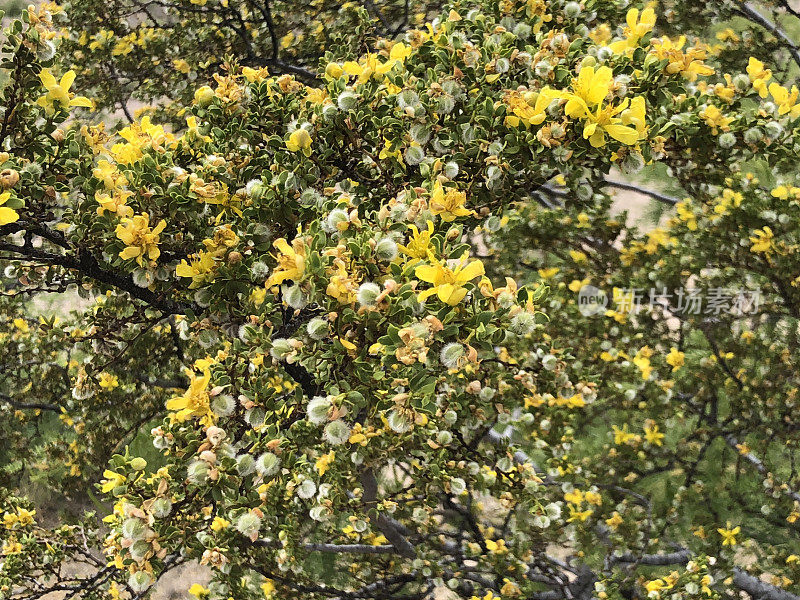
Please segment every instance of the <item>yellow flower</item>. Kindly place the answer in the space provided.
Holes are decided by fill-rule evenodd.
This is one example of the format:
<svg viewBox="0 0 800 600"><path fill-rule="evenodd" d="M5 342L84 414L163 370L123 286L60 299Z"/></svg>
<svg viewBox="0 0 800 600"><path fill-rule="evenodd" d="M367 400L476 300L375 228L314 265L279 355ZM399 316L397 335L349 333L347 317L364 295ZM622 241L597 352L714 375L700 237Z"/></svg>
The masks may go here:
<svg viewBox="0 0 800 600"><path fill-rule="evenodd" d="M762 253L769 254L773 251L774 247L773 239L774 235L770 227L766 226L761 229L754 231L754 235L749 238L752 244L750 251L754 253Z"/></svg>
<svg viewBox="0 0 800 600"><path fill-rule="evenodd" d="M117 388L119 385L119 381L117 376L106 372L102 372L99 377L99 383L100 387L109 390Z"/></svg>
<svg viewBox="0 0 800 600"><path fill-rule="evenodd" d="M550 103L559 96L552 90L548 88L544 88L538 94L530 91L524 93L516 91L508 92L505 99L505 103L511 110L511 114L506 117L505 121L507 125L515 127L521 123L526 126L542 124L546 117L546 110Z"/></svg>
<svg viewBox="0 0 800 600"><path fill-rule="evenodd" d="M652 41L653 53L660 59L669 61L664 70L670 74L681 73L686 80L693 82L701 75L714 75L714 70L701 62L707 57L707 52L699 47L690 48L684 53L682 49L686 42L685 36L680 36L674 43L669 37L665 36L660 39Z"/></svg>
<svg viewBox="0 0 800 600"><path fill-rule="evenodd" d="M684 365L684 361L685 353L678 350L677 348L673 347L668 354L666 358L666 362L671 366L673 372L678 370Z"/></svg>
<svg viewBox="0 0 800 600"><path fill-rule="evenodd" d="M120 190L116 189L109 193L98 191L95 194L95 199L99 205L96 210L97 214L102 216L106 212L113 213L121 217L132 217L134 213L133 209L126 204L128 198L133 196L133 192L126 190Z"/></svg>
<svg viewBox="0 0 800 600"><path fill-rule="evenodd" d="M605 522L611 529L615 530L624 522L622 518L618 512L614 511L611 517L605 520Z"/></svg>
<svg viewBox="0 0 800 600"><path fill-rule="evenodd" d="M567 522L573 522L577 521L584 522L593 512L590 508L584 511L580 511L578 507L570 503L568 506L569 513L569 517L567 518Z"/></svg>
<svg viewBox="0 0 800 600"><path fill-rule="evenodd" d="M776 83L769 84L769 91L779 108L779 115L790 113L792 118L800 117L800 106L797 102L800 91L794 84L790 91L786 88Z"/></svg>
<svg viewBox="0 0 800 600"><path fill-rule="evenodd" d="M269 74L267 67L261 67L256 69L249 67L243 67L242 71L242 75L246 78L249 83L260 82L267 78Z"/></svg>
<svg viewBox="0 0 800 600"><path fill-rule="evenodd" d="M484 274L484 264L479 260L468 261L466 252L453 269L442 264L431 254L428 258L434 265L423 265L416 268L415 273L418 278L424 282L431 283L433 287L420 293L419 300L423 301L433 295L437 295L440 300L450 306L454 306L461 302L468 292L463 286L474 278Z"/></svg>
<svg viewBox="0 0 800 600"><path fill-rule="evenodd" d="M58 109L63 109L67 110L72 107L84 107L91 108L93 104L90 99L80 96L76 97L68 91L75 80L75 72L71 70L65 73L59 83L48 69L43 69L39 75L42 85L46 88L47 92L37 100L38 104L45 108L46 113L52 117Z"/></svg>
<svg viewBox="0 0 800 600"><path fill-rule="evenodd" d="M609 105L604 107L603 102L610 90L613 80L613 73L609 67L603 66L596 70L591 66L584 66L580 71L577 78L573 79L571 84L572 92L561 95L567 99L565 114L572 118L580 118L586 121L582 137L589 140L593 147L605 146L607 134L614 139L626 145L634 145L646 132L645 116L646 110L644 98L626 99L616 107Z"/></svg>
<svg viewBox="0 0 800 600"><path fill-rule="evenodd" d="M648 419L645 423L644 428L645 438L648 443L657 446L662 446L665 435L659 431L658 425L652 420Z"/></svg>
<svg viewBox="0 0 800 600"><path fill-rule="evenodd" d="M118 255L125 260L135 258L139 266L144 266L145 257L154 262L160 256L159 243L159 234L166 228L166 223L163 219L151 230L149 223L149 216L147 212L130 218L123 218L121 222L116 228L115 232L117 237L127 246Z"/></svg>
<svg viewBox="0 0 800 600"><path fill-rule="evenodd" d="M772 71L764 68L764 63L753 57L750 58L746 69L752 83L754 89L759 93L760 97L765 98L767 97L768 91L767 83L772 77Z"/></svg>
<svg viewBox="0 0 800 600"><path fill-rule="evenodd" d="M265 598L271 597L274 593L275 589L275 585L271 579L267 579L264 583L261 584L261 589L263 594Z"/></svg>
<svg viewBox="0 0 800 600"><path fill-rule="evenodd" d="M290 246L284 238L278 238L272 245L282 253L276 257L278 264L264 286L268 288L282 283L286 280L298 281L302 278L305 271L306 250L302 240L299 238L295 238Z"/></svg>
<svg viewBox="0 0 800 600"><path fill-rule="evenodd" d="M400 251L412 258L423 259L427 258L431 248L430 244L434 229L433 221L427 221L427 230L420 232L415 225L409 225L413 235L406 246L398 245Z"/></svg>
<svg viewBox="0 0 800 600"><path fill-rule="evenodd" d="M709 105L700 113L700 117L703 118L706 123L711 129L714 135L718 134L719 130L726 131L730 129L729 125L733 120L733 118L725 117L718 107L713 105Z"/></svg>
<svg viewBox="0 0 800 600"><path fill-rule="evenodd" d="M728 522L725 528L717 528L718 533L722 536L722 546L733 546L737 544L735 536L739 534L742 529L738 526L731 528L730 522Z"/></svg>
<svg viewBox="0 0 800 600"><path fill-rule="evenodd" d="M611 50L617 53L624 52L633 49L638 46L640 40L652 30L656 21L656 16L653 8L646 8L640 13L637 8L632 8L627 12L626 19L627 26L624 31L625 39L610 44Z"/></svg>
<svg viewBox="0 0 800 600"><path fill-rule="evenodd" d="M116 166L104 159L99 161L97 167L94 168L92 173L95 178L101 181L106 189L110 190L127 185L128 182L124 174L121 173Z"/></svg>
<svg viewBox="0 0 800 600"><path fill-rule="evenodd" d="M590 108L601 103L608 94L613 80L613 72L609 67L603 66L596 70L591 66L583 66L580 71L577 78L573 79L571 85L573 92L566 95L568 101L565 107L565 112L570 118L583 117Z"/></svg>
<svg viewBox="0 0 800 600"><path fill-rule="evenodd" d="M294 152L302 151L303 154L307 157L311 155L311 146L312 140L310 135L306 129L302 128L299 128L292 132L286 142L286 146L289 151Z"/></svg>
<svg viewBox="0 0 800 600"><path fill-rule="evenodd" d="M193 596L199 599L201 598L205 598L210 594L210 590L202 585L201 584L195 583L189 588L188 593Z"/></svg>
<svg viewBox="0 0 800 600"><path fill-rule="evenodd" d="M474 212L465 208L466 198L466 193L456 189L450 188L445 192L441 183L437 181L431 194L430 205L431 212L435 215L440 215L444 222L451 222L459 217L471 215Z"/></svg>
<svg viewBox="0 0 800 600"><path fill-rule="evenodd" d="M638 104L635 113L628 113L627 108L630 101L627 99L617 107L598 105L594 113L587 111L584 117L586 121L583 133L584 139L588 139L591 145L596 148L604 146L606 142L605 134L625 145L635 145L643 133L634 128L624 125L626 118L632 123L640 123L644 131L643 118L639 119L634 116L640 111ZM620 113L624 113L622 118L615 116ZM626 112L629 116L625 117Z"/></svg>
<svg viewBox="0 0 800 600"><path fill-rule="evenodd" d="M176 268L175 272L177 276L184 278L191 278L192 282L189 287L194 289L213 279L216 266L214 255L209 252L205 252L201 250L198 254L192 256L189 263L184 258Z"/></svg>
<svg viewBox="0 0 800 600"><path fill-rule="evenodd" d="M328 469L335 459L335 451L330 451L329 453L322 455L317 459L315 463L315 467L320 476L324 475L324 474Z"/></svg>
<svg viewBox="0 0 800 600"><path fill-rule="evenodd" d="M189 374L191 381L188 389L183 395L175 397L167 401L166 408L171 411L178 411L171 417L178 422L183 422L190 418L199 417L207 421L213 413L210 408L210 400L208 391L208 387L210 380L210 370L205 370L202 376L198 377L194 371L190 371Z"/></svg>
<svg viewBox="0 0 800 600"><path fill-rule="evenodd" d="M632 442L636 441L636 435L628 431L628 426L626 422L621 429L615 425L612 428L614 435L614 445L623 445Z"/></svg>
<svg viewBox="0 0 800 600"><path fill-rule="evenodd" d="M3 206L11 197L11 193L7 191L0 194L0 226L15 222L20 218L18 213L14 209Z"/></svg>
<svg viewBox="0 0 800 600"><path fill-rule="evenodd" d="M210 527L213 531L217 532L225 529L230 526L230 522L222 517L215 516Z"/></svg>
<svg viewBox="0 0 800 600"><path fill-rule="evenodd" d="M113 471L106 469L103 473L104 480L101 483L101 491L104 493L109 493L116 487L120 486L126 481L126 477Z"/></svg>

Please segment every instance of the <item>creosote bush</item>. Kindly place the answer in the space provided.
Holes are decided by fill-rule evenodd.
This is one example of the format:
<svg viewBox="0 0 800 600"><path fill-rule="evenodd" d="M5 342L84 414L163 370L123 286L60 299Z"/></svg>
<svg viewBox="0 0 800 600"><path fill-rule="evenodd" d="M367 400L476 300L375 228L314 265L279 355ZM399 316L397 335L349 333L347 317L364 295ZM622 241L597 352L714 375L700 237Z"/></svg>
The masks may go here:
<svg viewBox="0 0 800 600"><path fill-rule="evenodd" d="M3 262L1 404L10 410L4 424L0 598L34 599L59 590L80 598L145 598L174 567L192 561L208 567L212 579L187 590L196 598L532 598L757 598L795 600L799 589L797 435L800 189L796 180L800 108L794 72L731 49L751 38L728 27L711 39L672 35L694 11L612 2L458 1L418 29L390 31L352 49L328 49L315 72L233 49L218 71L177 92L168 107L113 130L93 112L121 99L113 82L79 82L54 51L59 40L93 74L100 61L74 52L87 30L59 31L60 5L32 7L5 31L0 141L0 256ZM680 194L648 192L671 207L655 228L642 229L614 209L611 191L638 173L667 177ZM32 484L95 500L96 511L51 525L24 492ZM721 16L736 8L792 55L782 25L748 3L722 3ZM174 77L117 44L112 54L153 75L157 92ZM190 2L179 5L186 13L232 15L245 5ZM607 292L605 307L587 315L580 294L590 285ZM185 38L225 27L186 16ZM60 293L79 300L57 316L41 304ZM151 55L167 60L173 47L153 46ZM130 25L134 50L147 28ZM717 299L694 310L686 298ZM92 32L91 51L106 49Z"/></svg>

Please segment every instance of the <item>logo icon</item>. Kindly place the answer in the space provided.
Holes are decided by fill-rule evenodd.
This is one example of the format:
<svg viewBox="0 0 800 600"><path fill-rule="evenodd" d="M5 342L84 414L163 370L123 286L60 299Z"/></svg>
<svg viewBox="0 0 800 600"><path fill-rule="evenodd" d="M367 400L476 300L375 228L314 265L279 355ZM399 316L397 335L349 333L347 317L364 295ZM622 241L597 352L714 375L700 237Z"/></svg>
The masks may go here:
<svg viewBox="0 0 800 600"><path fill-rule="evenodd" d="M591 285L584 285L580 290L578 294L578 308L581 314L585 316L594 316L600 314L604 314L608 303L608 297L604 291Z"/></svg>

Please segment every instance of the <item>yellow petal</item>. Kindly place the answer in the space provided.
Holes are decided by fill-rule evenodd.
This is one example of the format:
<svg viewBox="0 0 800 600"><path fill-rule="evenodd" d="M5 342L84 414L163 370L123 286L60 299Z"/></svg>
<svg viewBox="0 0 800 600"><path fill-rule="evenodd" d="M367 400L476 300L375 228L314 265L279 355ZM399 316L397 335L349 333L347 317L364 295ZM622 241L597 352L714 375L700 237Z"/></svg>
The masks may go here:
<svg viewBox="0 0 800 600"><path fill-rule="evenodd" d="M416 268L415 273L418 278L423 281L430 283L435 284L438 278L439 272L440 274L440 269L436 267L427 265L423 265Z"/></svg>
<svg viewBox="0 0 800 600"><path fill-rule="evenodd" d="M0 207L0 226L15 222L19 219L19 214L14 210L10 208L6 207Z"/></svg>

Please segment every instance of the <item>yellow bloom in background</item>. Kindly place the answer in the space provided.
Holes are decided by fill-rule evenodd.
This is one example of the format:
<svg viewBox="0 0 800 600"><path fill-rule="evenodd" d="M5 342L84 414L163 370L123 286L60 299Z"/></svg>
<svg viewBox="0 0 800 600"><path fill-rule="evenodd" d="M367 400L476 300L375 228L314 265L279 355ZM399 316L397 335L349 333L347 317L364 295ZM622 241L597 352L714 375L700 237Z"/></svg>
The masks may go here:
<svg viewBox="0 0 800 600"><path fill-rule="evenodd" d="M412 236L407 245L397 245L400 251L412 258L423 259L427 258L431 250L431 238L434 232L434 226L432 221L427 221L427 229L421 232L418 229L415 225L409 225L412 232Z"/></svg>
<svg viewBox="0 0 800 600"><path fill-rule="evenodd" d="M120 172L116 166L107 160L103 159L98 162L97 167L94 168L92 173L94 177L101 181L106 189L110 190L127 185L128 181L124 174Z"/></svg>
<svg viewBox="0 0 800 600"><path fill-rule="evenodd" d="M800 91L795 84L792 86L791 91L784 87L776 83L771 83L768 89L779 109L779 115L790 113L792 118L797 118L800 114L800 106L797 102L800 95Z"/></svg>
<svg viewBox="0 0 800 600"><path fill-rule="evenodd" d="M627 26L624 31L625 39L614 42L609 45L610 49L616 53L626 52L637 47L641 39L651 31L652 31L656 21L656 16L653 8L648 7L640 13L637 8L633 8L628 11L626 17Z"/></svg>
<svg viewBox="0 0 800 600"><path fill-rule="evenodd" d="M0 226L15 222L19 220L19 214L14 209L3 206L11 197L11 193L7 191L0 194Z"/></svg>
<svg viewBox="0 0 800 600"><path fill-rule="evenodd" d="M118 163L129 164L138 160L142 157L144 149L149 146L158 150L164 145L174 141L174 136L166 132L161 125L153 124L148 116L144 116L139 123L134 123L119 131L119 135L125 142L112 145L111 152Z"/></svg>
<svg viewBox="0 0 800 600"><path fill-rule="evenodd" d="M728 522L725 528L717 528L718 533L722 536L722 546L733 546L737 544L736 536L741 532L741 528L738 526L731 528L730 522Z"/></svg>
<svg viewBox="0 0 800 600"><path fill-rule="evenodd" d="M275 587L274 583L271 579L267 579L264 583L261 584L261 589L263 594L265 598L269 598L273 595L275 591Z"/></svg>
<svg viewBox="0 0 800 600"><path fill-rule="evenodd" d="M202 418L206 421L213 414L210 408L210 399L208 391L208 387L210 380L210 370L205 370L202 375L198 377L194 371L189 371L190 381L189 387L183 395L174 397L166 402L166 408L171 411L176 411L171 417L178 422L184 422L190 418Z"/></svg>
<svg viewBox="0 0 800 600"><path fill-rule="evenodd" d="M416 267L415 274L420 280L432 284L432 288L419 293L419 300L423 301L431 296L435 295L443 302L451 306L459 304L468 293L464 285L473 279L484 274L484 264L479 260L468 261L466 252L453 269L448 267L440 262L431 254L428 259L434 264Z"/></svg>
<svg viewBox="0 0 800 600"><path fill-rule="evenodd" d="M727 117L721 112L719 108L713 105L708 105L700 114L700 116L712 130L713 135L717 135L719 131L727 131L730 129L729 125L733 120L733 118Z"/></svg>
<svg viewBox="0 0 800 600"><path fill-rule="evenodd" d="M199 599L205 598L210 594L210 590L202 585L197 583L195 583L188 589L188 593L193 596Z"/></svg>
<svg viewBox="0 0 800 600"><path fill-rule="evenodd" d="M119 381L117 376L106 372L102 372L99 377L99 383L100 387L104 389L111 390L119 387Z"/></svg>
<svg viewBox="0 0 800 600"><path fill-rule="evenodd" d="M159 243L159 234L166 228L166 222L162 219L152 230L149 224L149 216L147 212L130 218L123 218L121 222L116 228L115 232L118 238L126 244L126 248L120 252L119 256L125 260L135 258L139 266L144 266L145 258L154 261L160 256Z"/></svg>
<svg viewBox="0 0 800 600"><path fill-rule="evenodd" d="M120 486L126 481L126 477L111 470L107 469L103 473L104 480L101 483L101 491L104 493L109 493L116 487Z"/></svg>
<svg viewBox="0 0 800 600"><path fill-rule="evenodd" d="M50 116L54 115L57 110L62 109L67 110L72 107L81 107L92 108L93 104L91 100L82 96L76 96L69 91L75 79L75 72L71 70L65 73L59 83L48 69L43 69L39 75L42 85L46 88L47 92L37 100L38 104L45 108L46 113Z"/></svg>
<svg viewBox="0 0 800 600"><path fill-rule="evenodd" d="M659 431L659 427L652 419L648 419L644 425L645 440L649 443L656 446L662 446L665 435Z"/></svg>
<svg viewBox="0 0 800 600"><path fill-rule="evenodd" d="M321 477L327 471L335 459L335 453L333 450L328 453L320 456L315 462L315 468Z"/></svg>
<svg viewBox="0 0 800 600"><path fill-rule="evenodd" d="M759 253L770 254L774 249L774 234L770 227L766 226L761 229L754 230L754 235L749 237L749 239L752 244L750 251L754 253Z"/></svg>
<svg viewBox="0 0 800 600"><path fill-rule="evenodd" d="M307 157L311 155L311 146L312 140L308 131L303 128L299 128L292 132L286 142L286 146L289 151L294 152L300 151Z"/></svg>
<svg viewBox="0 0 800 600"><path fill-rule="evenodd" d="M456 218L473 214L473 211L465 208L466 198L466 193L450 187L445 193L442 184L438 180L434 186L429 203L431 211L434 215L440 215L443 221L448 222L453 222Z"/></svg>
<svg viewBox="0 0 800 600"><path fill-rule="evenodd" d="M302 278L305 271L305 266L306 252L305 247L301 239L297 238L293 241L291 247L284 238L278 238L272 245L282 253L276 257L278 263L274 271L265 284L267 288L280 284L287 280L298 281Z"/></svg>
<svg viewBox="0 0 800 600"><path fill-rule="evenodd" d="M631 443L636 441L637 437L636 435L628 431L628 426L626 422L622 428L617 427L616 425L612 426L614 437L614 445L622 445Z"/></svg>
<svg viewBox="0 0 800 600"><path fill-rule="evenodd" d="M102 216L106 212L113 213L121 217L132 217L134 213L133 209L126 204L128 198L132 197L134 193L127 190L120 190L116 189L109 193L97 191L95 194L95 199L98 203L97 214Z"/></svg>
<svg viewBox="0 0 800 600"><path fill-rule="evenodd" d="M712 75L716 71L702 62L707 56L706 50L697 46L687 49L685 54L682 49L686 42L686 36L680 36L675 42L665 35L663 38L652 40L653 53L661 60L665 59L669 61L665 68L666 73L681 73L686 80L693 82L701 75Z"/></svg>
<svg viewBox="0 0 800 600"><path fill-rule="evenodd" d="M624 522L620 514L616 511L614 511L611 517L605 520L605 522L611 529L615 530Z"/></svg>
<svg viewBox="0 0 800 600"><path fill-rule="evenodd" d="M673 372L678 370L684 365L684 361L685 353L678 350L677 348L673 347L668 354L666 358L666 362L671 366Z"/></svg>
<svg viewBox="0 0 800 600"><path fill-rule="evenodd" d="M772 71L764 68L764 63L754 57L750 57L746 70L750 79L754 89L758 92L761 98L766 98L768 94L768 88L767 83L772 77Z"/></svg>

